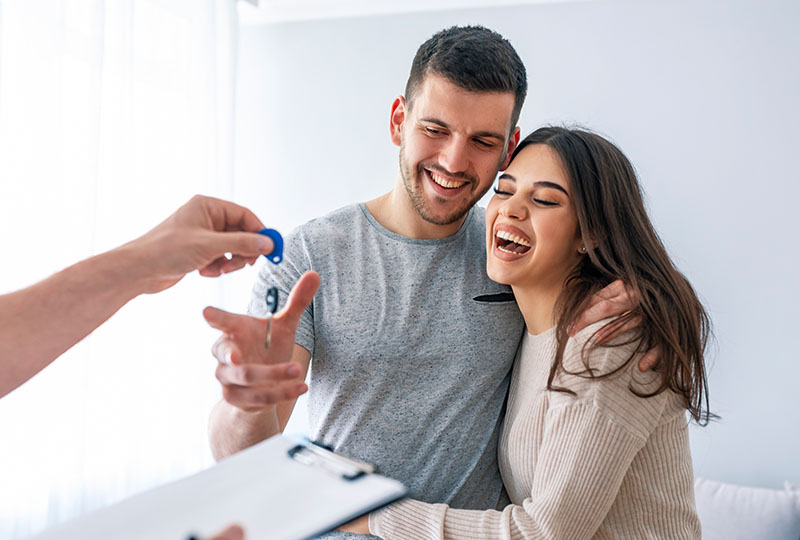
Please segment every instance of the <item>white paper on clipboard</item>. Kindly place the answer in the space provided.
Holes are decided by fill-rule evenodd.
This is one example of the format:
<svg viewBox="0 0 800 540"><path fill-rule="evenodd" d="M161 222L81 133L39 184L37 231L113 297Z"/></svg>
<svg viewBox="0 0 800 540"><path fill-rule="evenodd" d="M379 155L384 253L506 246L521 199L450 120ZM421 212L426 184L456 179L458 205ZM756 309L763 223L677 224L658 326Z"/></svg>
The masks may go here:
<svg viewBox="0 0 800 540"><path fill-rule="evenodd" d="M364 513L394 501L406 493L405 487L398 481L369 472L356 462L341 458L314 445L277 435L261 443L223 460L214 466L188 477L143 493L35 536L31 540L183 540L191 534L204 538L234 522L244 527L248 539L292 540L308 538L323 533Z"/></svg>

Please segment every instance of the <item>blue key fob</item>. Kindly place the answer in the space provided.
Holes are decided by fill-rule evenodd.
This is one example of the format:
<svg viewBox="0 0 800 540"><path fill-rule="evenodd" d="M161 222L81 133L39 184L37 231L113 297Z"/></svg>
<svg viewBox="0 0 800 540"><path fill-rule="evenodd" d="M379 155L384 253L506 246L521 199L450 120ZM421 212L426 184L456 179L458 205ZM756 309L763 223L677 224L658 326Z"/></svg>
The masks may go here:
<svg viewBox="0 0 800 540"><path fill-rule="evenodd" d="M279 232L274 229L266 228L259 231L259 233L270 238L273 241L274 247L273 251L269 254L264 256L271 262L276 265L283 261L283 245L284 247L283 239Z"/></svg>

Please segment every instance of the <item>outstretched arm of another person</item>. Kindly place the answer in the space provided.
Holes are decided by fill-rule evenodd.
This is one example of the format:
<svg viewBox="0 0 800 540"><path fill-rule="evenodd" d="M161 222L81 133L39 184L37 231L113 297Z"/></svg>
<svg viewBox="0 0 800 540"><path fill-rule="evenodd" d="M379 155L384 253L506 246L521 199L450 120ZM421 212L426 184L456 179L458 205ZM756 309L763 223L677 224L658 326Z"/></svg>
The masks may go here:
<svg viewBox="0 0 800 540"><path fill-rule="evenodd" d="M273 250L272 241L256 232L264 227L260 220L247 209L229 202L202 196L196 196L163 222L143 236L118 248L80 262L28 288L0 296L0 397L22 384L95 329L129 301L140 294L159 292L175 284L186 274L196 269L204 276L218 276L238 269Z"/></svg>
<svg viewBox="0 0 800 540"><path fill-rule="evenodd" d="M209 434L212 453L216 459L221 459L283 431L298 397L308 389L304 382L311 356L309 351L295 342L298 325L305 310L312 301L320 282L320 277L315 271L303 274L293 288L285 306L272 320L271 343L268 350L264 345L266 319L229 313L215 308L208 308L203 312L209 324L223 333L211 349L219 363L215 374L222 386L223 398L212 411L209 424Z"/></svg>

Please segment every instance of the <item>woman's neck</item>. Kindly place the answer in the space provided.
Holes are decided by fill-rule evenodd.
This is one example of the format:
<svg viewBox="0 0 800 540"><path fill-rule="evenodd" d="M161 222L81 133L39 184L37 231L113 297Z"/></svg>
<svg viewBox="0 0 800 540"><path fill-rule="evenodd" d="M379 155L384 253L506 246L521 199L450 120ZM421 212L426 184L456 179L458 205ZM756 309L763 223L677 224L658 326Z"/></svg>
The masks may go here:
<svg viewBox="0 0 800 540"><path fill-rule="evenodd" d="M529 333L535 335L545 332L557 324L555 306L563 287L511 286Z"/></svg>

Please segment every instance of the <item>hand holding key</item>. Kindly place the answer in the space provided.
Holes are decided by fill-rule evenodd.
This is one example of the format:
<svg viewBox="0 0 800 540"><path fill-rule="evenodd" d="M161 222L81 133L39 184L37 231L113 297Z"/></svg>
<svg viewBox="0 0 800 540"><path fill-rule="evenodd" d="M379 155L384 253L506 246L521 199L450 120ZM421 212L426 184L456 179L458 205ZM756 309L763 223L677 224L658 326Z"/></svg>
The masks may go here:
<svg viewBox="0 0 800 540"><path fill-rule="evenodd" d="M260 318L230 313L210 306L202 312L209 325L223 332L212 348L212 353L219 361L215 375L223 387L223 398L232 405L249 412L262 410L281 402L295 399L307 390L307 386L296 378L301 375L301 368L290 360L295 344L295 335L302 313L311 302L320 282L320 276L315 272L306 272L295 284L283 309L272 317ZM274 298L273 310L277 308L277 289ZM267 335L267 324L271 329Z"/></svg>

